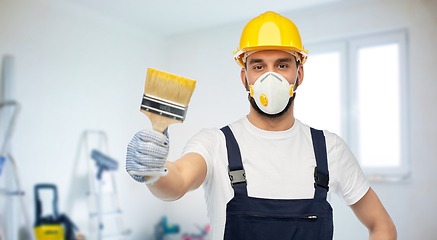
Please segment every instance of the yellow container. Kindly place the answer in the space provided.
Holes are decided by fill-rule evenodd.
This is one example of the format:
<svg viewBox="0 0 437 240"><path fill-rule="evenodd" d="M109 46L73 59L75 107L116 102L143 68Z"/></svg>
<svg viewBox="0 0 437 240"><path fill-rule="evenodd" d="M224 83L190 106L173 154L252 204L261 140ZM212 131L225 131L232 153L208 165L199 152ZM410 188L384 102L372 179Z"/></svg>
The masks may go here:
<svg viewBox="0 0 437 240"><path fill-rule="evenodd" d="M34 229L36 240L64 240L64 230L61 224L48 224L46 225L41 225L34 228Z"/></svg>

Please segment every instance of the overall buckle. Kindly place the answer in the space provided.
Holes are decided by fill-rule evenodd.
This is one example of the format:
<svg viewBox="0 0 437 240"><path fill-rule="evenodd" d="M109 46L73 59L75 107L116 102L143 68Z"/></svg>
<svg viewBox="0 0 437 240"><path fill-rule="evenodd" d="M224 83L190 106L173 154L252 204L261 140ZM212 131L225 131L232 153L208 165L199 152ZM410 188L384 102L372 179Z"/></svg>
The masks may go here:
<svg viewBox="0 0 437 240"><path fill-rule="evenodd" d="M246 178L245 171L244 169L231 171L230 170L228 165L228 173L231 183L232 187L234 184L245 183L247 182Z"/></svg>
<svg viewBox="0 0 437 240"><path fill-rule="evenodd" d="M328 190L329 192L329 176L327 176L323 174L317 172L317 167L315 167L314 176L315 181L314 186L316 188L318 186L322 187Z"/></svg>

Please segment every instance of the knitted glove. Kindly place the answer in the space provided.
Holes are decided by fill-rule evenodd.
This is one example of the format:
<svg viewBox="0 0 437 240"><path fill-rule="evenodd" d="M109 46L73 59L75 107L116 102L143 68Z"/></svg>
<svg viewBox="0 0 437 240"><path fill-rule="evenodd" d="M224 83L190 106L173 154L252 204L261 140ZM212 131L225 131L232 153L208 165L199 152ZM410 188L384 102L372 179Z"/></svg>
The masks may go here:
<svg viewBox="0 0 437 240"><path fill-rule="evenodd" d="M169 149L169 140L167 130L163 133L152 130L144 130L136 133L135 135L129 144L127 149L126 164L126 170L133 179L142 183L151 184L157 181L161 176L165 176L167 172L165 165ZM148 176L147 182L143 177Z"/></svg>

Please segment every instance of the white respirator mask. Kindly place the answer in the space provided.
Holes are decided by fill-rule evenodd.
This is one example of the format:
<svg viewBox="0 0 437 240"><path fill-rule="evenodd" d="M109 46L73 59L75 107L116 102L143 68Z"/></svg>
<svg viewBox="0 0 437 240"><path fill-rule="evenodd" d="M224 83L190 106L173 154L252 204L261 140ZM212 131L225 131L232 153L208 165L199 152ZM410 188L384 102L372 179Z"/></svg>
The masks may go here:
<svg viewBox="0 0 437 240"><path fill-rule="evenodd" d="M266 72L257 79L254 84L249 86L250 90L250 96L252 97L259 108L261 110L265 113L272 115L279 113L285 109L290 99L295 93L294 87L296 83L297 79L297 73L294 84L290 84L283 76L275 72Z"/></svg>

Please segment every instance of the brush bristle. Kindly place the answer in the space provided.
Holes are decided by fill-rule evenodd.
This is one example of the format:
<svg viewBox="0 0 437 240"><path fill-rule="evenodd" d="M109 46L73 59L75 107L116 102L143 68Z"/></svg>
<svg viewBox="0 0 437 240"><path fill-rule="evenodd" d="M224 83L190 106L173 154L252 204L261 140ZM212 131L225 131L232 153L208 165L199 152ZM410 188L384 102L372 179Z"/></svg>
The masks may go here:
<svg viewBox="0 0 437 240"><path fill-rule="evenodd" d="M183 77L171 74L165 72L150 68L149 67L146 75L145 88L144 94L157 97L163 99L173 102L188 106L190 99L195 88L196 81Z"/></svg>

